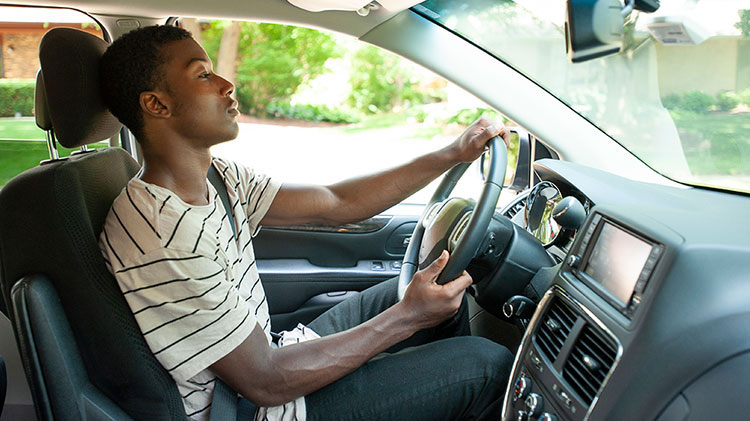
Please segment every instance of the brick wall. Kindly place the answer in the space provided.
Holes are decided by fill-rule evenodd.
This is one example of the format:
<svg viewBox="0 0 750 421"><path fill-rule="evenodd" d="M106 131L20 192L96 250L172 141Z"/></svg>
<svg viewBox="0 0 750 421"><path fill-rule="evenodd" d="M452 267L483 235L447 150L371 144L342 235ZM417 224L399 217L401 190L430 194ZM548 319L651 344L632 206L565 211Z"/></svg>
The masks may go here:
<svg viewBox="0 0 750 421"><path fill-rule="evenodd" d="M1 77L8 78L34 78L39 67L38 50L41 39L43 34L10 34L6 33L3 37L3 52L2 56L4 73Z"/></svg>
<svg viewBox="0 0 750 421"><path fill-rule="evenodd" d="M50 29L54 27L70 27L83 30L101 38L101 31L89 24L53 24L31 23L16 23L0 22L0 48L2 52L0 56L0 78L34 78L39 67L38 50L43 35Z"/></svg>

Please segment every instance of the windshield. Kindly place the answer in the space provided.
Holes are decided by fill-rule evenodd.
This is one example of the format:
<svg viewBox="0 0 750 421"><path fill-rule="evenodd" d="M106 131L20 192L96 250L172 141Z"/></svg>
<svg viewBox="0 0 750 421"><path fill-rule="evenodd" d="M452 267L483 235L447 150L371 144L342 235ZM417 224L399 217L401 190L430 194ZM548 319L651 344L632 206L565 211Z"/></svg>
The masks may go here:
<svg viewBox="0 0 750 421"><path fill-rule="evenodd" d="M415 7L417 12L472 41L527 76L586 118L651 167L670 178L687 183L750 192L750 8L746 0L669 0L655 13L634 12L626 20L624 43L620 53L581 63L571 63L566 56L564 34L565 2L561 0L480 0L468 1L428 0ZM672 36L669 25L681 25L683 35Z"/></svg>

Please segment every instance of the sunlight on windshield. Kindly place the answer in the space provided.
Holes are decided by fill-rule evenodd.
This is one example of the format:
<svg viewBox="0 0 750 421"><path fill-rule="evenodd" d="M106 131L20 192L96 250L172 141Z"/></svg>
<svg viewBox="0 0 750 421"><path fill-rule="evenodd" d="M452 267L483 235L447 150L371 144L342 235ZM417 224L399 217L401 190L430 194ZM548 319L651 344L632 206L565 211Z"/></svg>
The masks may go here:
<svg viewBox="0 0 750 421"><path fill-rule="evenodd" d="M750 191L750 9L750 4L743 0L680 0L664 2L660 10L652 14L634 12L627 21L622 53L577 64L569 63L566 55L563 27L565 16L565 2L556 0L455 1L429 0L414 8L427 17L472 40L532 79L597 126L657 171L679 181L739 190ZM658 42L652 35L659 25L680 24L693 36L695 44L673 44Z"/></svg>

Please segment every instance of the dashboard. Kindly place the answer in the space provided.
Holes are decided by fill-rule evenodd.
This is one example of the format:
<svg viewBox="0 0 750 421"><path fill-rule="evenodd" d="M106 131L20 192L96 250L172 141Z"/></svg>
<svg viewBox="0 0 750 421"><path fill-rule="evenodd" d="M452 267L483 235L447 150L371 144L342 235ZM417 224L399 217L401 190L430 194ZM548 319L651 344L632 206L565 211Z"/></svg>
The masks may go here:
<svg viewBox="0 0 750 421"><path fill-rule="evenodd" d="M750 230L747 219L750 214L750 197L701 189L663 186L632 181L604 172L563 161L539 160L533 168L542 181L555 183L563 196L572 195L587 205L584 225L564 239L547 246L558 262L550 283L531 282L542 297L526 331L516 357L503 408L503 420L593 420L644 419L675 420L743 418L750 412L750 402L744 397L750 389ZM512 203L507 209L515 209L512 219L517 222L523 206Z"/></svg>

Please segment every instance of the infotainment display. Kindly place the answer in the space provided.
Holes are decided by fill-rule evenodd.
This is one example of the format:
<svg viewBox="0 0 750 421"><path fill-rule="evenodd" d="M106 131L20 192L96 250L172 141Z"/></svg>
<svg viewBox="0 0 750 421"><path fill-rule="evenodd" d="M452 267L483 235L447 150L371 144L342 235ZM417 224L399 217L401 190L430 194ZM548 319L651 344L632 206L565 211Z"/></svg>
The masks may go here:
<svg viewBox="0 0 750 421"><path fill-rule="evenodd" d="M601 229L583 271L625 306L628 302L633 292L636 283L652 250L652 245L608 222L603 222Z"/></svg>

